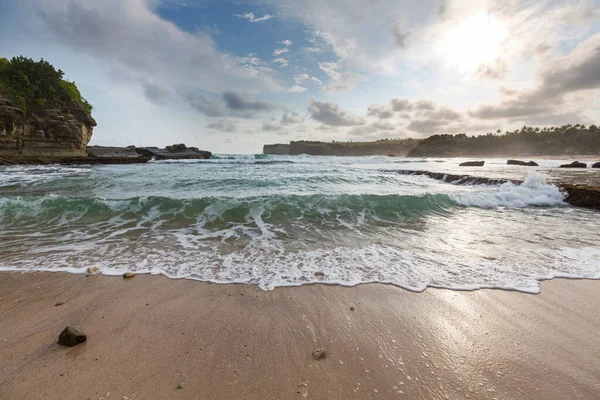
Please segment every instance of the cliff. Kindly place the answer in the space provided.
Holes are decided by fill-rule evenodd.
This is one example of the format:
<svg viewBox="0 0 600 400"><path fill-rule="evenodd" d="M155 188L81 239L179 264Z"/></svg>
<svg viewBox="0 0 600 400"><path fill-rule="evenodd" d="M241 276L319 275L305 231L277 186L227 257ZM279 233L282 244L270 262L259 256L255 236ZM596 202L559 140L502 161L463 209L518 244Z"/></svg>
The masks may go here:
<svg viewBox="0 0 600 400"><path fill-rule="evenodd" d="M86 156L86 147L92 136L93 128L97 124L88 112L80 108L70 108L62 110L54 109L42 109L28 113L18 106L4 94L0 92L0 156L16 156L71 157Z"/></svg>
<svg viewBox="0 0 600 400"><path fill-rule="evenodd" d="M289 155L290 153L290 145L288 144L268 144L263 146L263 154L280 155Z"/></svg>
<svg viewBox="0 0 600 400"><path fill-rule="evenodd" d="M375 155L404 156L412 149L418 145L419 141L415 139L406 139L404 140L383 140L372 142L330 142L308 141L293 141L288 145L277 144L275 145L265 145L262 151L266 154L285 154L296 155L303 154L329 156L370 156ZM284 153L285 149L289 148L288 152Z"/></svg>

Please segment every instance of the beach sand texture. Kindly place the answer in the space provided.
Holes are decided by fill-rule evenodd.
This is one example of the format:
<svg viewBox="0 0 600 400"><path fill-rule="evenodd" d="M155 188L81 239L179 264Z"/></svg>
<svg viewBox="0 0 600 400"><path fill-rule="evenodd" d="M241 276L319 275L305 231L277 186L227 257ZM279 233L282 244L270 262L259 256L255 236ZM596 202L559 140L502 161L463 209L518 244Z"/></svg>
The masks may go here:
<svg viewBox="0 0 600 400"><path fill-rule="evenodd" d="M133 279L37 272L0 274L0 399L397 399L597 399L600 395L600 281L558 280L544 282L539 296L499 290L467 292L433 289L418 294L388 285L370 284L351 287L316 285L262 291L253 286L209 284L190 280L172 280L159 276L137 276ZM57 336L69 324L88 334L88 342L71 348L56 345ZM327 351L325 359L315 360L310 354L319 346Z"/></svg>

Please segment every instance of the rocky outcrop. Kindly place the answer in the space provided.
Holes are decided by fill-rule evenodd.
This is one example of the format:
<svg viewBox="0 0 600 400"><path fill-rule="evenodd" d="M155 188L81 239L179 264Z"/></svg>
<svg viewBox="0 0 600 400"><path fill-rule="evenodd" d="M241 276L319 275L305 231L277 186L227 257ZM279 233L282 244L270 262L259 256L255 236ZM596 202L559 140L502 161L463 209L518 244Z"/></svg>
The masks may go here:
<svg viewBox="0 0 600 400"><path fill-rule="evenodd" d="M290 153L290 145L288 144L272 144L270 145L268 144L263 146L263 153L265 154L276 155L289 155Z"/></svg>
<svg viewBox="0 0 600 400"><path fill-rule="evenodd" d="M135 148L135 151L144 157L153 158L157 160L171 160L194 159L208 159L212 156L212 152L201 150L195 147L188 147L184 144L175 144L162 149L155 147L149 147Z"/></svg>
<svg viewBox="0 0 600 400"><path fill-rule="evenodd" d="M35 157L75 157L86 156L87 145L91 138L93 129L97 125L94 120L85 110L74 108L63 110L50 109L27 113L18 107L6 97L0 94L0 157L12 157L16 156Z"/></svg>
<svg viewBox="0 0 600 400"><path fill-rule="evenodd" d="M560 168L586 168L588 164L577 161L574 161L573 163L560 165Z"/></svg>
<svg viewBox="0 0 600 400"><path fill-rule="evenodd" d="M600 168L600 162L598 162L594 164L593 163L592 168Z"/></svg>
<svg viewBox="0 0 600 400"><path fill-rule="evenodd" d="M137 152L135 146L130 146L125 148L117 147L94 146L90 146L86 149L90 158L94 158L93 162L101 164L124 164L143 163L148 162L151 158Z"/></svg>
<svg viewBox="0 0 600 400"><path fill-rule="evenodd" d="M486 161L467 161L469 162L464 162L459 164L459 166L468 167L480 167L484 166L485 162Z"/></svg>
<svg viewBox="0 0 600 400"><path fill-rule="evenodd" d="M507 163L507 165L511 165L528 166L539 166L538 164L532 161L527 162L518 160L508 160Z"/></svg>

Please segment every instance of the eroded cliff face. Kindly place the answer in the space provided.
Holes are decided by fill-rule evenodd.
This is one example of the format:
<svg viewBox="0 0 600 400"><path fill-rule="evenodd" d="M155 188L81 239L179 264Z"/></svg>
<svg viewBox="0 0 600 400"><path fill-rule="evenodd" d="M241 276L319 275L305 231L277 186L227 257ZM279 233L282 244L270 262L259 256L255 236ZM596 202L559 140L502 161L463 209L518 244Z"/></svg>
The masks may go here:
<svg viewBox="0 0 600 400"><path fill-rule="evenodd" d="M0 93L0 156L40 156L49 157L86 156L86 148L92 136L93 127L97 124L88 113L79 109L71 109L65 112L53 109L34 112L28 115Z"/></svg>

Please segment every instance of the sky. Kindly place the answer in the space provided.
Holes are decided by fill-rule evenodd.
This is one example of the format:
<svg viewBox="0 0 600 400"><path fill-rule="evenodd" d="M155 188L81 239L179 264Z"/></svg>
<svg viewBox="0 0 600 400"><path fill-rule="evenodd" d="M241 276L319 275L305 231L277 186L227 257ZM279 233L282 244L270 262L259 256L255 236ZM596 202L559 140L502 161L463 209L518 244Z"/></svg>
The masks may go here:
<svg viewBox="0 0 600 400"><path fill-rule="evenodd" d="M203 0L0 0L0 57L26 56L36 59L43 58L64 71L94 107L93 115L97 121L91 144L125 146L161 146L181 142L219 153L261 153L263 144L305 140L367 141L388 138L424 137L444 133L476 135L517 129L524 125L541 127L581 123L600 123L600 0Z"/></svg>

